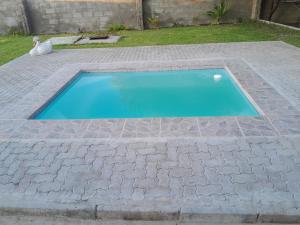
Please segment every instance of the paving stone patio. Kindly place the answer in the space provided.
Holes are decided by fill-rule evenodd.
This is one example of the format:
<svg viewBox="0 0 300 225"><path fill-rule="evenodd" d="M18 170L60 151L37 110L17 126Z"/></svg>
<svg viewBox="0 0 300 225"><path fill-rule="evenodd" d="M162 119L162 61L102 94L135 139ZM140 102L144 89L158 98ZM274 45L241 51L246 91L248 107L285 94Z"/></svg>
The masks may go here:
<svg viewBox="0 0 300 225"><path fill-rule="evenodd" d="M0 68L0 207L25 208L63 209L70 208L95 209L101 217L104 211L180 212L182 217L194 214L229 214L252 215L254 222L257 215L300 215L300 49L281 42L260 42L258 43L241 43L106 49L61 50L46 56L32 58L26 54ZM37 121L28 119L37 110L80 70L123 71L153 70L220 67L228 68L257 105L262 115L258 117L178 118L95 120L60 121Z"/></svg>

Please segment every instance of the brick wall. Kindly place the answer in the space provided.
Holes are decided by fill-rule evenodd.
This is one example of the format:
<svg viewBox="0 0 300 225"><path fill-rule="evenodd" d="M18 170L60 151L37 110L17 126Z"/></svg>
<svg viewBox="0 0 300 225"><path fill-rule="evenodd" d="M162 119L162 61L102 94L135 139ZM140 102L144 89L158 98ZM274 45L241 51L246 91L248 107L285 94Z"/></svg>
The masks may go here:
<svg viewBox="0 0 300 225"><path fill-rule="evenodd" d="M206 24L210 22L210 18L206 14L207 11L212 9L219 0L0 0L0 33L5 33L9 27L16 27L28 24L32 33L75 33L80 31L84 32L102 30L114 23L123 24L130 28L138 29L143 26L143 17L145 22L148 17L158 16L162 23L162 26L187 25ZM230 0L231 10L224 22L233 22L241 18L251 18L253 2L258 0Z"/></svg>
<svg viewBox="0 0 300 225"><path fill-rule="evenodd" d="M27 27L25 18L23 5L22 0L0 0L0 34L3 34L11 32L26 32Z"/></svg>
<svg viewBox="0 0 300 225"><path fill-rule="evenodd" d="M211 20L206 14L207 11L212 10L215 4L219 2L219 0L154 0L144 0L144 21L147 21L147 18L152 17L157 17L160 19L162 26L186 25L208 24ZM253 0L230 0L229 3L231 7L230 14L229 12L225 19L225 22L234 22L242 18L246 18L250 19L252 12Z"/></svg>
<svg viewBox="0 0 300 225"><path fill-rule="evenodd" d="M33 33L58 33L65 32L92 31L105 29L110 24L114 23L125 24L131 28L139 28L137 6L136 0L27 0L28 10L28 15L30 15L30 21Z"/></svg>

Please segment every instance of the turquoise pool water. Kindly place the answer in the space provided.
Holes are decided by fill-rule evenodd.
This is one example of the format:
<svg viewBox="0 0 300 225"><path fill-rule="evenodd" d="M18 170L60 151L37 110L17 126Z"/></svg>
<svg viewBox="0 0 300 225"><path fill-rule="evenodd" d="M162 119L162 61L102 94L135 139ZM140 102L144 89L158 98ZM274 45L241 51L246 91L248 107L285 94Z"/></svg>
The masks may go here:
<svg viewBox="0 0 300 225"><path fill-rule="evenodd" d="M205 69L201 70L191 70L147 72L82 72L43 108L43 110L34 118L40 120L65 119L85 119L108 118L136 118L159 117L182 117L227 116L256 116L259 114L225 69Z"/></svg>

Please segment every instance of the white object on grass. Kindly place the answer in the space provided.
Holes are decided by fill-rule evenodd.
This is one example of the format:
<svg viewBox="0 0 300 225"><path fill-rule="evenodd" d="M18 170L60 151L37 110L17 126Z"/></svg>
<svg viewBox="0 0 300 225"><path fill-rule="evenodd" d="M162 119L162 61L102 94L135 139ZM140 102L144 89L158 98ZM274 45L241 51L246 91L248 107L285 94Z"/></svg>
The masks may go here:
<svg viewBox="0 0 300 225"><path fill-rule="evenodd" d="M43 43L40 42L39 37L34 36L36 37L33 38L33 42L35 43L35 47L28 53L32 56L39 56L48 54L52 52L53 46L52 48L52 43L49 41L47 41Z"/></svg>

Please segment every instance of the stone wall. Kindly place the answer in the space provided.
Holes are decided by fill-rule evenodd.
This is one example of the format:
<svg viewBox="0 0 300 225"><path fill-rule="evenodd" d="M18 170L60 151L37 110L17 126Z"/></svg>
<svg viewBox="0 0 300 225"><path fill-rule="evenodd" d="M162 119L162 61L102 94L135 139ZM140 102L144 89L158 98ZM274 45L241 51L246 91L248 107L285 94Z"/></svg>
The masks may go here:
<svg viewBox="0 0 300 225"><path fill-rule="evenodd" d="M0 32L5 33L11 27L29 27L32 33L70 33L94 31L105 29L114 23L123 24L130 28L137 29L141 29L145 23L147 27L147 18L157 16L164 27L178 25L194 25L210 23L210 19L206 14L207 11L212 9L219 0L0 0ZM253 14L253 3L259 0L230 0L231 9L223 22L234 22L242 18L250 18Z"/></svg>
<svg viewBox="0 0 300 225"><path fill-rule="evenodd" d="M0 34L11 33L22 32L22 33L27 31L27 24L26 17L24 14L24 8L23 1L21 0L0 0Z"/></svg>
<svg viewBox="0 0 300 225"><path fill-rule="evenodd" d="M161 21L161 25L166 27L170 26L179 25L188 25L207 24L211 22L211 18L206 15L206 12L213 9L214 5L220 1L218 0L154 0L144 0L144 21L147 21L147 18L152 17L157 17ZM234 22L243 18L251 19L253 2L253 0L230 0L229 2L231 9L225 19L224 17L224 22ZM145 24L147 27L147 22Z"/></svg>
<svg viewBox="0 0 300 225"><path fill-rule="evenodd" d="M111 24L115 23L122 24L126 24L126 27L138 29L139 27L138 21L137 0L27 0L28 15L30 15L31 28L33 33L58 33L65 32L72 33L82 31L84 32L89 31L102 30Z"/></svg>

